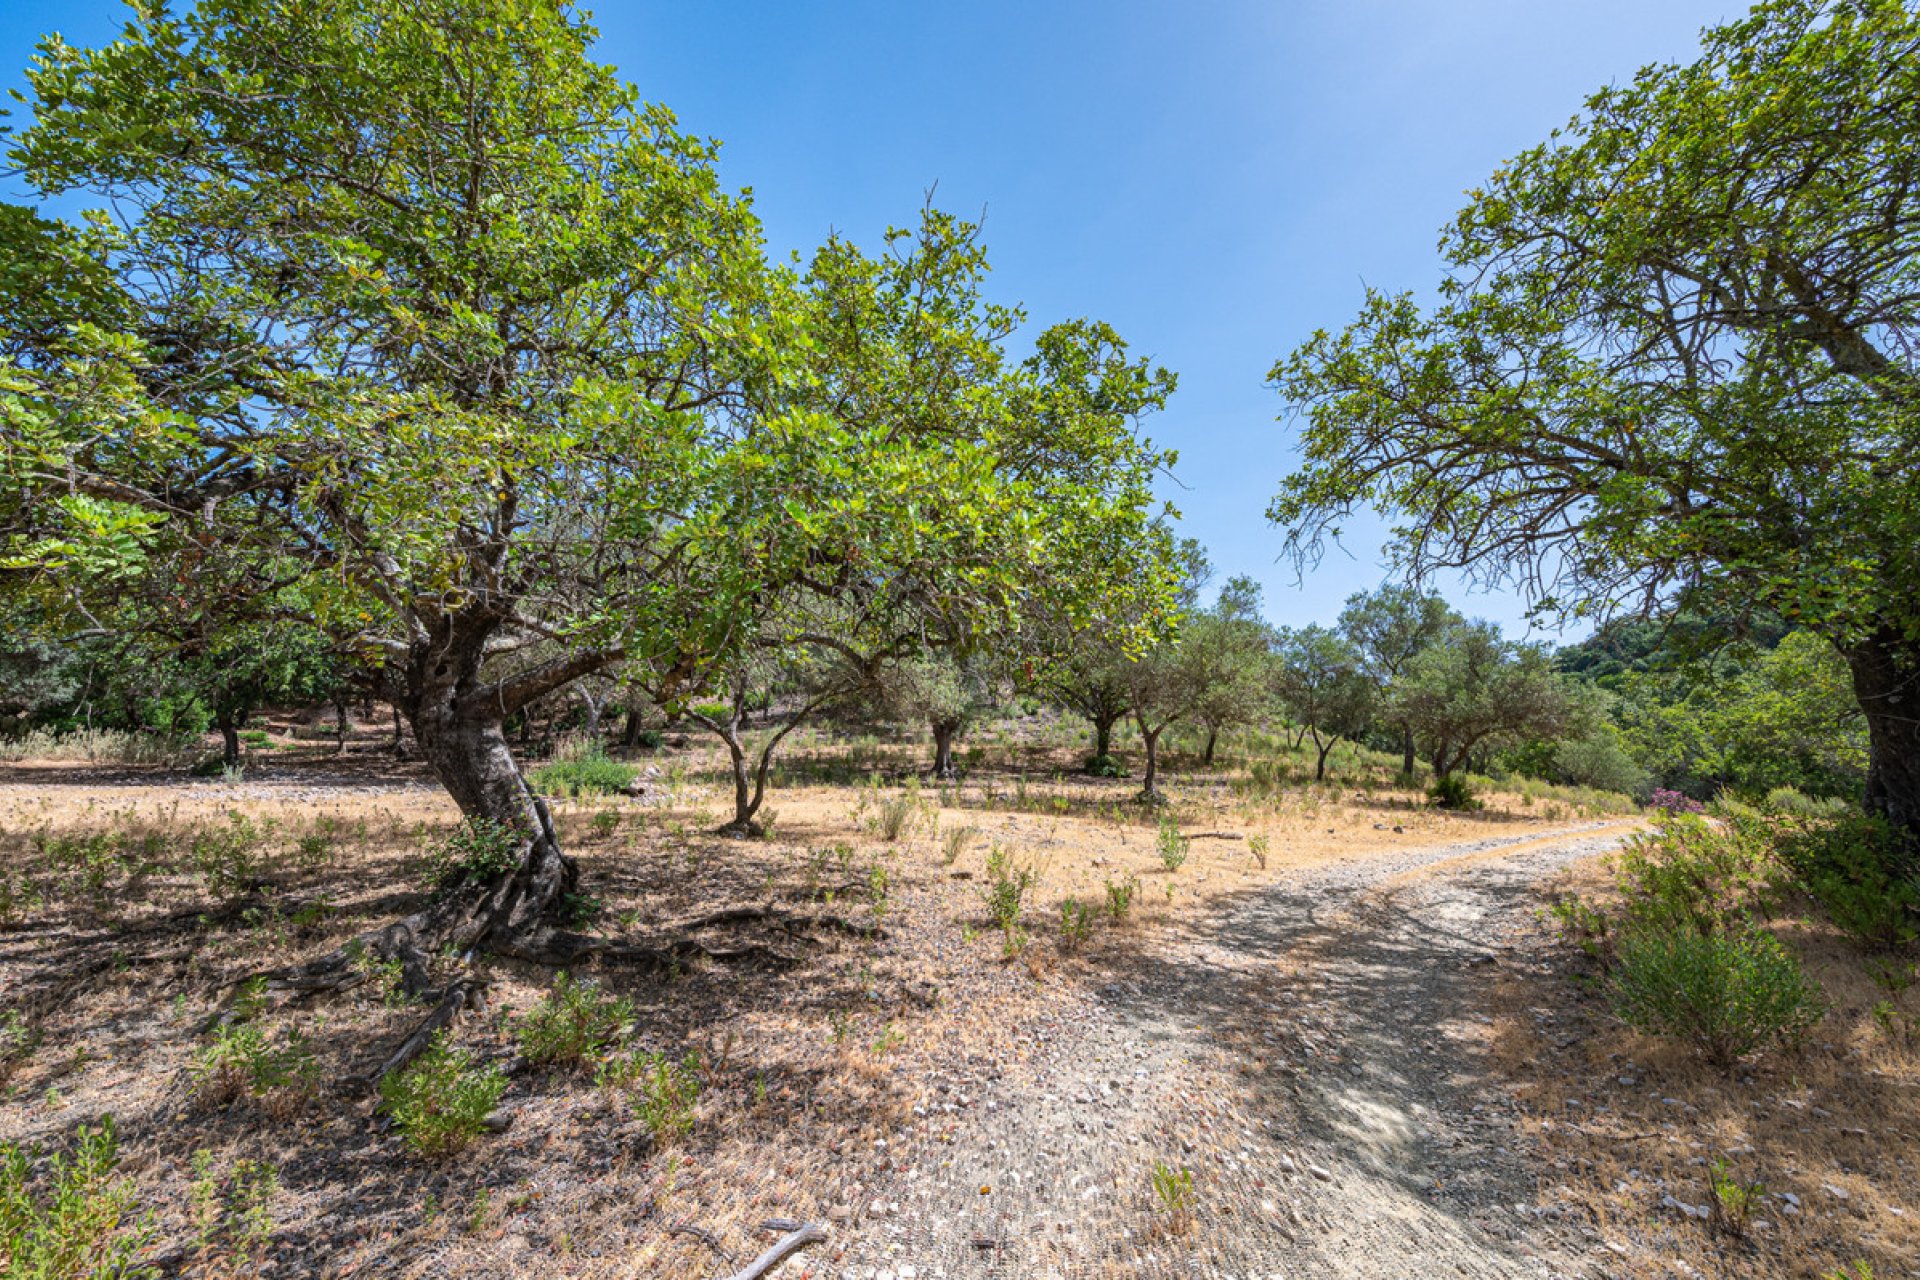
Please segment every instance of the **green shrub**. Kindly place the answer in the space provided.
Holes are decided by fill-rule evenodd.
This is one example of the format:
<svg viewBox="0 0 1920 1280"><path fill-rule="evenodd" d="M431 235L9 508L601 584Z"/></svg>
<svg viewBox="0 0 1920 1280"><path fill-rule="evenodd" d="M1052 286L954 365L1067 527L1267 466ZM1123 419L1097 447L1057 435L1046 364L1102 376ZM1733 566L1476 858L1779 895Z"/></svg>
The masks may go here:
<svg viewBox="0 0 1920 1280"><path fill-rule="evenodd" d="M1616 1014L1637 1030L1688 1041L1711 1063L1725 1068L1770 1042L1792 1044L1804 1037L1825 1011L1816 987L1804 975L1797 959L1773 935L1751 927L1725 927L1706 934L1682 922L1644 922L1626 931L1620 938L1608 988Z"/></svg>
<svg viewBox="0 0 1920 1280"><path fill-rule="evenodd" d="M1180 831L1178 824L1170 819L1163 819L1159 825L1156 840L1156 850L1166 870L1171 873L1177 871L1188 858L1192 841Z"/></svg>
<svg viewBox="0 0 1920 1280"><path fill-rule="evenodd" d="M275 1115L285 1117L312 1100L319 1093L320 1067L302 1035L291 1030L283 1043L275 1043L257 1021L242 1020L225 1023L214 1030L212 1039L196 1053L189 1072L196 1095L215 1105L226 1105L246 1095Z"/></svg>
<svg viewBox="0 0 1920 1280"><path fill-rule="evenodd" d="M595 1077L599 1085L628 1092L635 1115L658 1145L667 1145L691 1132L699 1091L699 1053L690 1051L678 1064L662 1053L639 1052L605 1063ZM838 1044L850 1033L836 1020L834 1033Z"/></svg>
<svg viewBox="0 0 1920 1280"><path fill-rule="evenodd" d="M664 733L658 729L643 729L637 735L634 741L637 746L643 749L651 751L658 751L664 744Z"/></svg>
<svg viewBox="0 0 1920 1280"><path fill-rule="evenodd" d="M517 864L517 835L512 829L486 818L473 818L464 821L442 841L428 850L428 878L437 888L450 889L466 884L482 884L514 870Z"/></svg>
<svg viewBox="0 0 1920 1280"><path fill-rule="evenodd" d="M423 1055L407 1067L382 1079L379 1089L381 1107L394 1122L414 1152L425 1159L439 1159L455 1154L485 1130L487 1118L496 1108L507 1087L507 1077L499 1065L478 1065L469 1051L450 1045L443 1032Z"/></svg>
<svg viewBox="0 0 1920 1280"><path fill-rule="evenodd" d="M1767 792L1761 807L1768 813L1778 816L1813 821L1845 818L1854 812L1854 806L1844 799L1833 797L1816 799L1807 796L1792 786L1781 786Z"/></svg>
<svg viewBox="0 0 1920 1280"><path fill-rule="evenodd" d="M1837 821L1817 822L1787 829L1780 837L1780 853L1801 887L1823 907L1833 922L1860 946L1874 950L1894 950L1912 945L1920 936L1920 867L1886 823L1877 817L1855 813Z"/></svg>
<svg viewBox="0 0 1920 1280"><path fill-rule="evenodd" d="M1471 787L1464 775L1450 774L1436 780L1427 793L1428 799L1434 806L1444 809L1462 811L1476 810L1482 807L1481 803L1474 795Z"/></svg>
<svg viewBox="0 0 1920 1280"><path fill-rule="evenodd" d="M1091 756L1084 762L1083 772L1089 776L1105 778L1123 778L1128 776L1124 763L1118 756L1107 754Z"/></svg>
<svg viewBox="0 0 1920 1280"><path fill-rule="evenodd" d="M1060 903L1061 946L1064 950L1075 951L1091 936L1094 917L1093 908L1070 895Z"/></svg>
<svg viewBox="0 0 1920 1280"><path fill-rule="evenodd" d="M138 1261L156 1234L148 1214L134 1215L134 1187L114 1172L118 1163L117 1138L112 1117L104 1116L97 1127L80 1126L74 1153L50 1157L37 1192L30 1179L37 1153L14 1143L0 1143L0 1274L12 1280L129 1280L159 1275L157 1267Z"/></svg>
<svg viewBox="0 0 1920 1280"><path fill-rule="evenodd" d="M1105 883L1108 911L1111 918L1117 922L1122 920L1128 915L1139 884L1137 877L1130 873L1119 883L1109 879Z"/></svg>
<svg viewBox="0 0 1920 1280"><path fill-rule="evenodd" d="M263 852L268 833L239 811L229 811L225 825L204 828L195 835L189 846L190 862L203 879L209 893L219 897L246 887L259 877L263 866Z"/></svg>
<svg viewBox="0 0 1920 1280"><path fill-rule="evenodd" d="M942 863L946 866L953 866L979 834L978 826L962 825L948 828L941 832L942 854Z"/></svg>
<svg viewBox="0 0 1920 1280"><path fill-rule="evenodd" d="M522 1020L518 1035L523 1057L536 1065L581 1063L606 1046L620 1039L629 1029L634 1018L631 1000L607 996L590 980L576 981L564 972L559 975L552 990L540 999Z"/></svg>
<svg viewBox="0 0 1920 1280"><path fill-rule="evenodd" d="M1770 913L1776 902L1782 875L1771 846L1772 830L1763 820L1728 817L1714 822L1693 814L1669 812L1656 816L1654 830L1631 838L1618 859L1617 879L1629 920L1689 926L1702 933L1712 932L1726 922L1753 912Z"/></svg>
<svg viewBox="0 0 1920 1280"><path fill-rule="evenodd" d="M1037 878L1032 868L1014 868L1011 851L996 844L989 851L986 861L986 906L989 919L998 928L1010 932L1017 926L1023 911L1026 896Z"/></svg>
<svg viewBox="0 0 1920 1280"><path fill-rule="evenodd" d="M634 781L638 772L633 765L610 759L596 750L570 759L558 759L533 770L528 777L529 784L540 794L570 798L620 793Z"/></svg>

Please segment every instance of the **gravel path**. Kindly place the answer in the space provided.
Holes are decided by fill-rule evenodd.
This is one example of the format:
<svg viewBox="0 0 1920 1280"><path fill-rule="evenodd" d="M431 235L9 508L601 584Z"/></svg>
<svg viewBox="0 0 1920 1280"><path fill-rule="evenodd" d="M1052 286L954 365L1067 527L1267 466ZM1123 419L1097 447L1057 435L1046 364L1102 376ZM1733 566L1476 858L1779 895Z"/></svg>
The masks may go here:
<svg viewBox="0 0 1920 1280"><path fill-rule="evenodd" d="M877 1181L838 1233L846 1247L826 1270L861 1280L931 1280L935 1277L1499 1277L1604 1276L1615 1259L1538 1197L1509 1101L1489 1072L1483 992L1504 939L1535 907L1527 887L1542 874L1617 844L1619 829L1568 832L1450 845L1308 869L1289 883L1240 898L1182 931L1121 953L1086 1011L1035 1046L1033 1070L947 1086L936 1107L956 1120L951 1142ZM1194 1209L1184 1218L1166 1211L1151 1187L1155 1162L1193 1172Z"/></svg>

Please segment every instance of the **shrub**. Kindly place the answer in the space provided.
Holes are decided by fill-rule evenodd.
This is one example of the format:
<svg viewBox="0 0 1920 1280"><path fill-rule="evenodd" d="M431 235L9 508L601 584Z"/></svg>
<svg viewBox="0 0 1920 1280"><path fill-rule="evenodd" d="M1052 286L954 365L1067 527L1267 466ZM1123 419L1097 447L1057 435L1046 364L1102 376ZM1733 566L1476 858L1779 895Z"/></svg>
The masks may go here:
<svg viewBox="0 0 1920 1280"><path fill-rule="evenodd" d="M29 1180L37 1153L14 1143L0 1143L0 1275L26 1280L129 1280L159 1275L157 1268L137 1260L156 1235L149 1214L133 1215L134 1188L115 1173L118 1162L117 1138L112 1117L104 1116L98 1126L80 1126L72 1155L54 1155L47 1163L39 1195Z"/></svg>
<svg viewBox="0 0 1920 1280"><path fill-rule="evenodd" d="M1094 916L1093 909L1070 895L1060 903L1061 948L1069 951L1076 950L1091 936Z"/></svg>
<svg viewBox="0 0 1920 1280"><path fill-rule="evenodd" d="M1267 869L1270 844L1270 838L1266 834L1257 833L1247 837L1248 851L1262 870Z"/></svg>
<svg viewBox="0 0 1920 1280"><path fill-rule="evenodd" d="M1450 774L1436 780L1427 793L1429 801L1435 806L1443 809L1465 811L1481 808L1481 802L1476 799L1466 778L1457 774Z"/></svg>
<svg viewBox="0 0 1920 1280"><path fill-rule="evenodd" d="M237 811L229 811L226 825L205 828L195 835L189 847L190 860L205 882L208 892L216 896L223 896L232 890L244 888L260 875L266 833L247 816Z"/></svg>
<svg viewBox="0 0 1920 1280"><path fill-rule="evenodd" d="M1890 827L1880 818L1855 813L1838 821L1811 824L1781 833L1780 854L1806 892L1820 903L1834 923L1859 945L1872 950L1895 950L1920 941L1920 865L1902 846Z"/></svg>
<svg viewBox="0 0 1920 1280"><path fill-rule="evenodd" d="M1705 806L1700 802L1676 790L1657 788L1652 793L1649 802L1650 807L1672 813L1700 814L1704 812Z"/></svg>
<svg viewBox="0 0 1920 1280"><path fill-rule="evenodd" d="M1123 762L1119 757L1108 754L1091 756L1084 762L1083 772L1089 776L1105 778L1123 778L1128 775Z"/></svg>
<svg viewBox="0 0 1920 1280"><path fill-rule="evenodd" d="M664 744L664 733L660 729L642 729L635 737L635 744L640 748L651 751L658 751Z"/></svg>
<svg viewBox="0 0 1920 1280"><path fill-rule="evenodd" d="M1011 932L1019 923L1027 894L1034 884L1036 876L1032 868L1014 868L1010 850L995 844L986 859L986 905L989 918L996 927Z"/></svg>
<svg viewBox="0 0 1920 1280"><path fill-rule="evenodd" d="M1780 873L1771 848L1771 831L1763 821L1726 820L1714 823L1695 815L1669 812L1657 818L1654 831L1630 838L1620 857L1617 877L1629 919L1691 927L1704 934L1753 910L1770 911L1778 894Z"/></svg>
<svg viewBox="0 0 1920 1280"><path fill-rule="evenodd" d="M557 759L534 770L528 776L528 783L539 793L567 798L620 793L632 783L639 774L633 765L611 759L596 749L569 759Z"/></svg>
<svg viewBox="0 0 1920 1280"><path fill-rule="evenodd" d="M662 1053L641 1052L608 1062L596 1076L596 1082L604 1087L628 1091L635 1115L658 1145L667 1145L691 1132L699 1091L700 1060L697 1052L689 1052L678 1064ZM851 1025L835 1022L836 1043L842 1042Z"/></svg>
<svg viewBox="0 0 1920 1280"><path fill-rule="evenodd" d="M312 1100L319 1093L319 1066L304 1038L296 1031L290 1032L284 1043L274 1043L259 1022L234 1020L216 1028L212 1040L198 1051L189 1070L196 1095L215 1105L226 1105L246 1095L262 1104L269 1112L283 1118Z"/></svg>
<svg viewBox="0 0 1920 1280"><path fill-rule="evenodd" d="M536 1065L581 1063L603 1047L618 1040L631 1026L634 1011L630 1000L606 996L592 980L576 981L563 971L557 978L553 988L534 1005L521 1022L518 1034L522 1055Z"/></svg>
<svg viewBox="0 0 1920 1280"><path fill-rule="evenodd" d="M921 804L916 794L902 794L881 802L876 815L875 829L887 842L897 842L902 836L910 833L921 809Z"/></svg>
<svg viewBox="0 0 1920 1280"><path fill-rule="evenodd" d="M1108 913L1117 922L1124 919L1129 912L1140 882L1130 872L1125 879L1117 883L1109 878L1105 883Z"/></svg>
<svg viewBox="0 0 1920 1280"><path fill-rule="evenodd" d="M1159 825L1156 840L1156 850L1166 870L1171 873L1176 871L1187 861L1192 841L1181 832L1177 823L1169 819L1163 819Z"/></svg>
<svg viewBox="0 0 1920 1280"><path fill-rule="evenodd" d="M1152 1170L1151 1183L1159 1209L1168 1216L1172 1225L1182 1228L1189 1223L1196 1200L1192 1171L1184 1168L1176 1168L1156 1160Z"/></svg>
<svg viewBox="0 0 1920 1280"><path fill-rule="evenodd" d="M464 821L428 852L428 872L431 883L442 889L455 888L467 883L480 884L513 870L517 864L517 834L506 826L485 818L473 818Z"/></svg>
<svg viewBox="0 0 1920 1280"><path fill-rule="evenodd" d="M1636 1030L1689 1041L1711 1063L1725 1068L1770 1042L1792 1044L1804 1036L1825 1012L1816 987L1804 975L1796 958L1773 935L1751 927L1722 929L1704 934L1687 925L1647 922L1625 932L1620 939L1609 988L1615 1013Z"/></svg>
<svg viewBox="0 0 1920 1280"><path fill-rule="evenodd" d="M942 832L942 863L946 866L952 866L979 835L979 830L976 826L967 825L948 828Z"/></svg>
<svg viewBox="0 0 1920 1280"><path fill-rule="evenodd" d="M1744 1237L1755 1212L1763 1200L1766 1188L1759 1182L1744 1182L1732 1176L1724 1160L1716 1159L1711 1162L1709 1177L1713 1198L1708 1204L1714 1229L1735 1237Z"/></svg>
<svg viewBox="0 0 1920 1280"><path fill-rule="evenodd" d="M1781 786L1768 792L1762 804L1764 811L1777 816L1807 820L1841 819L1849 816L1855 807L1843 798L1831 797L1818 799L1807 796L1792 786Z"/></svg>
<svg viewBox="0 0 1920 1280"><path fill-rule="evenodd" d="M499 1065L478 1065L469 1051L450 1045L443 1032L426 1052L411 1065L382 1079L379 1088L381 1107L399 1128L409 1146L422 1158L439 1159L456 1154L486 1129L486 1121L507 1089L507 1077Z"/></svg>

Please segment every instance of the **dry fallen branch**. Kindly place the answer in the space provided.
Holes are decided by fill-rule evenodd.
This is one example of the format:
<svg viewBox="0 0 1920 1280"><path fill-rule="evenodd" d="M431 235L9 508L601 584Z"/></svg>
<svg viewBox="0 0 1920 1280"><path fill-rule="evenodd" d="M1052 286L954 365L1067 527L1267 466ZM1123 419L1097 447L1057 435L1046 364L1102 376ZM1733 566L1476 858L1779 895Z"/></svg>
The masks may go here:
<svg viewBox="0 0 1920 1280"><path fill-rule="evenodd" d="M809 1244L826 1240L826 1231L815 1224L804 1224L778 1241L742 1270L734 1274L729 1280L756 1280L776 1267L795 1251Z"/></svg>

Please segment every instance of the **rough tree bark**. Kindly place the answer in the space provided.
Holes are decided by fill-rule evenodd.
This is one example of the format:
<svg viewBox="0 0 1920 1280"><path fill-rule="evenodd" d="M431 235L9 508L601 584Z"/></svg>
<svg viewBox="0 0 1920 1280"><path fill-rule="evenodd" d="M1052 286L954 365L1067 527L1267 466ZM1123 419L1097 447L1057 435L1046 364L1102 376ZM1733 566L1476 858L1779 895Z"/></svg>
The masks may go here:
<svg viewBox="0 0 1920 1280"><path fill-rule="evenodd" d="M952 758L953 740L960 727L956 722L933 722L931 726L935 747L932 777L941 780L950 780L958 776Z"/></svg>
<svg viewBox="0 0 1920 1280"><path fill-rule="evenodd" d="M1095 758L1103 758L1109 756L1111 752L1112 729L1121 716L1117 713L1109 716L1092 718L1095 732Z"/></svg>
<svg viewBox="0 0 1920 1280"><path fill-rule="evenodd" d="M1209 726L1203 755L1203 765L1210 768L1214 762L1218 731L1216 727Z"/></svg>
<svg viewBox="0 0 1920 1280"><path fill-rule="evenodd" d="M1411 779L1414 775L1416 764L1416 759L1414 737L1411 726L1402 726L1402 753L1403 757L1402 774L1404 778Z"/></svg>
<svg viewBox="0 0 1920 1280"><path fill-rule="evenodd" d="M1869 739L1868 774L1864 806L1902 833L1909 847L1920 847L1920 650L1890 633L1882 633L1844 650L1856 696L1867 723Z"/></svg>
<svg viewBox="0 0 1920 1280"><path fill-rule="evenodd" d="M240 755L239 724L237 718L230 713L222 712L216 718L216 724L222 739L223 764L230 770L238 767Z"/></svg>

